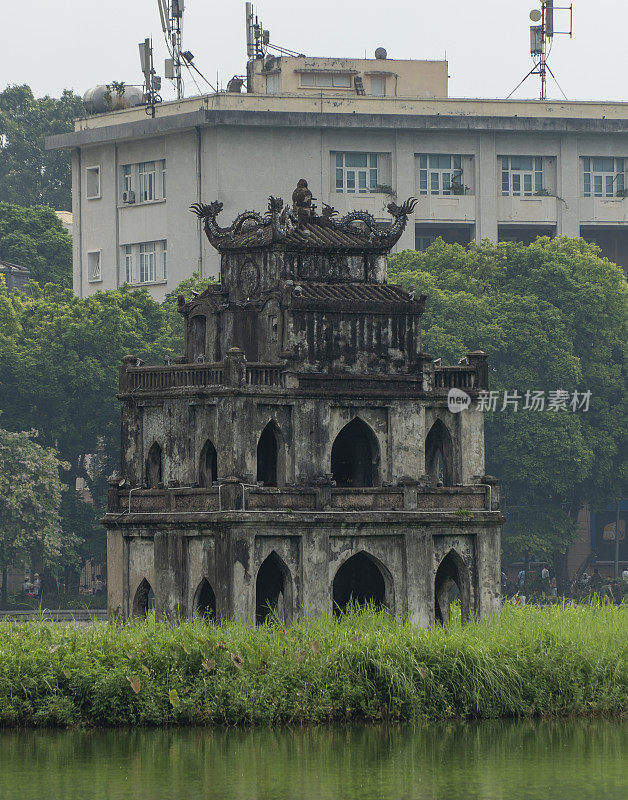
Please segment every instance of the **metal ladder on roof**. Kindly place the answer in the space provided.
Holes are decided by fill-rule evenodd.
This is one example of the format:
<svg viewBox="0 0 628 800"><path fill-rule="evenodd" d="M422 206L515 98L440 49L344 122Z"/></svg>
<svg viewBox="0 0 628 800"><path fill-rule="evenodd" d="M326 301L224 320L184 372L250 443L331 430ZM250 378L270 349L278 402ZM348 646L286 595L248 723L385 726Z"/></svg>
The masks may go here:
<svg viewBox="0 0 628 800"><path fill-rule="evenodd" d="M361 95L365 95L365 91L362 78L361 76L354 76L354 85L356 92L356 94Z"/></svg>

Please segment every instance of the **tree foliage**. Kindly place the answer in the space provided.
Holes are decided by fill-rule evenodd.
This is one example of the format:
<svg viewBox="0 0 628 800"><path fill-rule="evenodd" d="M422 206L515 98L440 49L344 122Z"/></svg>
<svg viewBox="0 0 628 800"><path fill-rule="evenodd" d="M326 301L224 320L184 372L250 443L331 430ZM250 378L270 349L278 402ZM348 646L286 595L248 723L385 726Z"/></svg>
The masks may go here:
<svg viewBox="0 0 628 800"><path fill-rule="evenodd" d="M31 277L42 284L50 282L58 284L63 287L70 288L72 284L72 238L65 229L52 208L41 206L26 207L0 202L0 259L26 267L31 271Z"/></svg>
<svg viewBox="0 0 628 800"><path fill-rule="evenodd" d="M21 432L11 432L0 428L0 566L5 566L38 557L49 563L63 556L77 542L74 536L66 534L61 535L59 512L62 486L59 471L69 466L60 461L54 449L43 447L34 441L37 431Z"/></svg>
<svg viewBox="0 0 628 800"><path fill-rule="evenodd" d="M626 281L620 268L600 256L600 249L579 239L541 237L528 247L516 242L495 244L484 240L467 248L438 240L424 252L405 251L390 258L389 280L429 295L423 322L423 349L454 363L469 350L480 349L489 355L490 389L499 392L497 411L486 414L487 470L502 479L508 517L504 540L506 555L519 557L526 552L545 558L566 550L574 531L577 512L584 502L598 508L624 492L627 471L624 433L626 426L625 358L627 295ZM592 391L588 413L512 410L512 405L502 412L503 392L534 390L549 392L557 389Z"/></svg>
<svg viewBox="0 0 628 800"><path fill-rule="evenodd" d="M28 85L13 85L0 92L0 202L16 203L23 205L47 205L59 210L71 210L71 157L67 151L45 151L45 136L67 132L73 130L73 120L83 114L81 98L66 89L60 98L45 97L36 99Z"/></svg>

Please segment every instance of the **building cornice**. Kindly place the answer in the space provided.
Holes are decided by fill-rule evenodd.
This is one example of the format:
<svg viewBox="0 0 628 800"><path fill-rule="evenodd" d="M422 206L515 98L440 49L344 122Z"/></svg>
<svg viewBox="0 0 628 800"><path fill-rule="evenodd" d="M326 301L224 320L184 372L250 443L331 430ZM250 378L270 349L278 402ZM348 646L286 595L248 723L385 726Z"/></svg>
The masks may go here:
<svg viewBox="0 0 628 800"><path fill-rule="evenodd" d="M199 127L240 127L357 129L399 131L554 133L628 134L628 104L576 103L539 104L537 100L524 102L440 100L428 101L393 98L377 105L378 111L370 110L376 106L371 97L364 103L352 98L333 99L297 96L291 97L237 96L233 98L213 97L196 99L195 110L186 112L187 101L174 108L169 103L158 109L156 118L150 118L137 109L101 115L96 118L77 121L77 131L48 137L46 143L47 150L66 149L163 135Z"/></svg>

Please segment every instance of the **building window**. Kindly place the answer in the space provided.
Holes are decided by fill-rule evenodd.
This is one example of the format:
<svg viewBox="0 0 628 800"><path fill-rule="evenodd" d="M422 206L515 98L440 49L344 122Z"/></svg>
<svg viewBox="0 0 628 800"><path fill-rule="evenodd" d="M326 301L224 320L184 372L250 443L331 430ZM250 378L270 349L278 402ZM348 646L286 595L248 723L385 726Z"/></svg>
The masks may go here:
<svg viewBox="0 0 628 800"><path fill-rule="evenodd" d="M100 176L100 166L92 166L86 168L86 195L87 199L97 199L101 197Z"/></svg>
<svg viewBox="0 0 628 800"><path fill-rule="evenodd" d="M156 173L155 166L155 162L141 162L138 167L139 183L139 198L140 202L148 202L156 199L155 186Z"/></svg>
<svg viewBox="0 0 628 800"><path fill-rule="evenodd" d="M102 280L101 261L101 250L96 251L91 251L87 253L88 281L91 282L97 282Z"/></svg>
<svg viewBox="0 0 628 800"><path fill-rule="evenodd" d="M417 234L415 237L415 249L418 251L423 251L427 250L430 245L436 240L437 236L435 235L427 235Z"/></svg>
<svg viewBox="0 0 628 800"><path fill-rule="evenodd" d="M132 171L131 165L125 165L122 167L123 173L123 184L122 188L123 192L129 192L133 190Z"/></svg>
<svg viewBox="0 0 628 800"><path fill-rule="evenodd" d="M448 195L464 193L462 155L428 154L419 155L419 194L424 195Z"/></svg>
<svg viewBox="0 0 628 800"><path fill-rule="evenodd" d="M124 251L125 275L125 282L131 285L133 278L133 255L132 248L129 244L124 247Z"/></svg>
<svg viewBox="0 0 628 800"><path fill-rule="evenodd" d="M162 257L163 275L163 279L167 281L167 242L164 240L163 245Z"/></svg>
<svg viewBox="0 0 628 800"><path fill-rule="evenodd" d="M583 157L582 161L583 169L583 196L588 197L604 197L623 196L625 189L625 169L628 159L609 157Z"/></svg>
<svg viewBox="0 0 628 800"><path fill-rule="evenodd" d="M501 156L502 170L502 196L531 196L544 190L543 169L543 161L542 157L522 156Z"/></svg>
<svg viewBox="0 0 628 800"><path fill-rule="evenodd" d="M279 94L279 72L274 74L268 75L266 77L266 94Z"/></svg>
<svg viewBox="0 0 628 800"><path fill-rule="evenodd" d="M143 243L139 245L139 283L155 282L155 242L149 243Z"/></svg>
<svg viewBox="0 0 628 800"><path fill-rule="evenodd" d="M132 204L152 202L166 199L166 163L164 159L153 161L122 165L120 169L120 179L119 186L123 204Z"/></svg>
<svg viewBox="0 0 628 800"><path fill-rule="evenodd" d="M379 176L380 154L374 153L335 153L336 166L335 189L337 193L366 193L377 191L380 184Z"/></svg>
<svg viewBox="0 0 628 800"><path fill-rule="evenodd" d="M386 80L385 76L372 76L370 79L370 87L372 96L386 96Z"/></svg>
<svg viewBox="0 0 628 800"><path fill-rule="evenodd" d="M333 88L346 88L351 89L351 74L319 73L301 73L301 87L308 87Z"/></svg>

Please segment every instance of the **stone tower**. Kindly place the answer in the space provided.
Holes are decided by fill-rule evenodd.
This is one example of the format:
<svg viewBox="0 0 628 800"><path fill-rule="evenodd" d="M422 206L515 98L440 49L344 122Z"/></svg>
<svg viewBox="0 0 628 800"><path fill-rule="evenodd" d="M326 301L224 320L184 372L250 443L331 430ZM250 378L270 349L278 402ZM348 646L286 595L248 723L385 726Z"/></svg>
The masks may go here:
<svg viewBox="0 0 628 800"><path fill-rule="evenodd" d="M153 604L158 618L203 613L261 621L272 609L289 621L302 610L329 614L343 608L351 597L411 614L418 623L448 622L451 587L459 588L463 615L495 613L500 605L500 513L496 481L484 474L484 417L473 400L487 385L486 356L480 352L469 353L457 366L442 366L421 350L421 317L426 298L387 283L387 254L400 236L415 202L388 206L391 224L379 223L368 213L355 211L339 220L329 205L318 216L305 180L300 180L290 206L271 196L266 214L246 211L225 229L216 221L223 204L194 205L211 244L221 252L221 282L178 308L185 320L185 355L164 366L145 366L132 355L122 360L119 389L122 411L121 475L111 480L107 515L109 608L111 614L144 614ZM447 400L450 389L463 390L473 401L466 410L451 412Z"/></svg>

